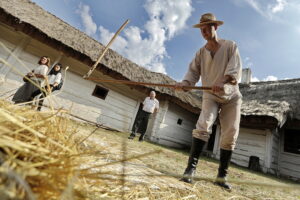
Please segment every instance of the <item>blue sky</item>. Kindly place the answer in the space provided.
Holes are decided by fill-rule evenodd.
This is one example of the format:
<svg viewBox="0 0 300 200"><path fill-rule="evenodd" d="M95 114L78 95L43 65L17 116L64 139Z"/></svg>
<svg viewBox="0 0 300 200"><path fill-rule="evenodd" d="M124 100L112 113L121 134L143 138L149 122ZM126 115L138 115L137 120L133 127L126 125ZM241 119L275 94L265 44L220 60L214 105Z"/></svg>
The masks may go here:
<svg viewBox="0 0 300 200"><path fill-rule="evenodd" d="M198 22L202 13L213 12L219 20L223 20L224 24L218 28L218 37L233 40L238 44L244 67L250 67L252 71L253 81L285 79L290 78L300 78L300 47L300 0L180 0L50 0L32 0L46 10L73 26L81 30L102 43L106 45L114 33L127 19L131 20L112 46L114 50L136 63L153 71L165 73L179 81L184 75L195 53L204 43L199 30L191 27Z"/></svg>

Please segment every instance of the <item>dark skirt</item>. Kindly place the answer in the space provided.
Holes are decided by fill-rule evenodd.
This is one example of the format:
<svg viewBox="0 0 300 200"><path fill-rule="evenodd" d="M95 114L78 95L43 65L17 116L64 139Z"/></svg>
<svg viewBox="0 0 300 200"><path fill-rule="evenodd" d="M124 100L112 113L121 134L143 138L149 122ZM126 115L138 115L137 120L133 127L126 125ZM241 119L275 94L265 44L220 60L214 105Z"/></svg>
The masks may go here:
<svg viewBox="0 0 300 200"><path fill-rule="evenodd" d="M17 90L12 99L12 101L16 103L20 103L27 102L32 100L32 94L38 90L39 90L39 88L31 83L32 82L26 82ZM36 83L36 84L40 85L39 81L35 81Z"/></svg>

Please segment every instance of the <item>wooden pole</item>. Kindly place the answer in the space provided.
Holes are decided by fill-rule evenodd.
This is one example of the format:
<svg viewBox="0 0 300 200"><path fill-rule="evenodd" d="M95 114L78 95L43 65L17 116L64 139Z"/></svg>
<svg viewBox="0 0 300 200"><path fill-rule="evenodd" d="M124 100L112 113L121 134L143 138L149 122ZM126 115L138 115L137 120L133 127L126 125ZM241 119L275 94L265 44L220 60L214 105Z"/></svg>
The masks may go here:
<svg viewBox="0 0 300 200"><path fill-rule="evenodd" d="M151 83L143 82L139 82L123 80L119 80L105 79L91 78L87 78L85 79L90 80L103 83L115 83L119 84L136 85L141 85L156 86L172 88L176 89L178 86L169 84ZM183 87L179 87L180 88L190 90L188 89L203 90L212 90L212 88L210 87L191 86L190 86L181 86Z"/></svg>
<svg viewBox="0 0 300 200"><path fill-rule="evenodd" d="M106 46L105 48L97 60L92 67L87 73L87 74L82 77L85 78L85 79L89 77L95 69L101 60L104 56L106 52L109 48L115 39L124 28L129 22L131 20L127 19L124 23L118 30L114 35Z"/></svg>

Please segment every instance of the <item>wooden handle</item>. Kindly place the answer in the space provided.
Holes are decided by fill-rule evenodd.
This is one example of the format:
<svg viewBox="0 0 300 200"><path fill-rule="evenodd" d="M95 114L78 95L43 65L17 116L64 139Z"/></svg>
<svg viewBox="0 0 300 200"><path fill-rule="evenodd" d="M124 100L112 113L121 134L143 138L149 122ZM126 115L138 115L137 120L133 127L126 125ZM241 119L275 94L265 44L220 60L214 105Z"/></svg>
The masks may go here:
<svg viewBox="0 0 300 200"><path fill-rule="evenodd" d="M92 67L88 72L87 74L82 77L85 78L86 78L90 76L91 74L95 69L101 60L104 56L106 52L109 48L115 39L124 28L129 22L131 20L127 19L124 23L118 30L114 35L106 46L105 48L97 60Z"/></svg>
<svg viewBox="0 0 300 200"><path fill-rule="evenodd" d="M89 78L85 78L88 80L92 80L97 82L108 83L126 84L131 85L141 85L158 86L163 87L174 88L174 89L178 87L179 86L169 84L151 83L143 82L139 82L123 80L119 80L105 79ZM213 88L209 87L191 86L184 86L180 87L183 89L187 89L204 90L210 90Z"/></svg>

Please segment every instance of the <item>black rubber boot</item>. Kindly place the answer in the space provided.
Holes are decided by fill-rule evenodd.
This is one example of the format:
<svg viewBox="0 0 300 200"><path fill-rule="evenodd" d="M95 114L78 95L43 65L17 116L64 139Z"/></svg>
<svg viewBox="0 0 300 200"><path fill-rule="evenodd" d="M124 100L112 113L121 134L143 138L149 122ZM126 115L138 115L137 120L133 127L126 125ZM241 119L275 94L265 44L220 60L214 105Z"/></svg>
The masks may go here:
<svg viewBox="0 0 300 200"><path fill-rule="evenodd" d="M232 154L232 152L233 151L229 150L220 149L220 161L217 178L215 182L215 184L216 184L228 190L231 190L231 186L227 183L226 177L228 173L228 169L230 162Z"/></svg>
<svg viewBox="0 0 300 200"><path fill-rule="evenodd" d="M135 135L136 137L135 133L132 132L128 138L129 139L134 139Z"/></svg>
<svg viewBox="0 0 300 200"><path fill-rule="evenodd" d="M197 138L192 137L192 144L189 158L187 168L186 168L182 178L180 180L188 183L192 183L193 182L193 178L196 170L196 167L198 163L199 157L201 153L206 142Z"/></svg>
<svg viewBox="0 0 300 200"><path fill-rule="evenodd" d="M145 134L141 134L139 138L140 143L141 142L144 141Z"/></svg>

